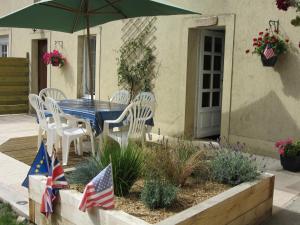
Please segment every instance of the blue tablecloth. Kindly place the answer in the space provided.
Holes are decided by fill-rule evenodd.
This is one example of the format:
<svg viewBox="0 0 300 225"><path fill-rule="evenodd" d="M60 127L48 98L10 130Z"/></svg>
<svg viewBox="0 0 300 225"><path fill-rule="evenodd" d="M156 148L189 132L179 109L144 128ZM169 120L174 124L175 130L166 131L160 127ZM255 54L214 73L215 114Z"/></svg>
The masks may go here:
<svg viewBox="0 0 300 225"><path fill-rule="evenodd" d="M64 113L68 114L84 119L89 120L93 129L94 129L97 136L101 133L103 129L103 125L105 120L114 120L118 118L122 113L126 107L126 105L116 104L117 103L112 103L105 101L84 99L80 99L72 100L68 99L66 100L62 100L58 102L59 105L64 112ZM153 119L151 119L146 122L147 125L153 126L154 124Z"/></svg>

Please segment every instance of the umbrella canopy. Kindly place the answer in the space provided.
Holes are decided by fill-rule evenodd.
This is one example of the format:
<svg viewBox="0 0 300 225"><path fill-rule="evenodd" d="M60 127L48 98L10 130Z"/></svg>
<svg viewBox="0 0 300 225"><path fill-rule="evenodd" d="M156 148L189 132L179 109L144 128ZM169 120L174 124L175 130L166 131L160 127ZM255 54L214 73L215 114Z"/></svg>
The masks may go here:
<svg viewBox="0 0 300 225"><path fill-rule="evenodd" d="M196 13L171 4L164 0L43 0L0 18L0 27L6 27L29 28L42 29L72 33L83 29L87 29L87 36L90 37L90 32L89 28L98 25L117 20L122 19L144 16L173 15L182 14L192 14ZM93 80L91 70L91 54L89 54L90 82L90 90L91 98L93 95ZM88 43L88 52L90 53L89 40Z"/></svg>

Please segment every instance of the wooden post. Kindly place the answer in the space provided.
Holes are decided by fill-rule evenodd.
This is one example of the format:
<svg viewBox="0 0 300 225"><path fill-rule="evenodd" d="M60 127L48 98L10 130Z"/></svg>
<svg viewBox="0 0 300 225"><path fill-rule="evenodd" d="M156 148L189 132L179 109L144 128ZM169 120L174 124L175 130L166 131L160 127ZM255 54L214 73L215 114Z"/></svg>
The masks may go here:
<svg viewBox="0 0 300 225"><path fill-rule="evenodd" d="M34 200L33 200L29 198L29 221L33 223L35 223L35 204Z"/></svg>

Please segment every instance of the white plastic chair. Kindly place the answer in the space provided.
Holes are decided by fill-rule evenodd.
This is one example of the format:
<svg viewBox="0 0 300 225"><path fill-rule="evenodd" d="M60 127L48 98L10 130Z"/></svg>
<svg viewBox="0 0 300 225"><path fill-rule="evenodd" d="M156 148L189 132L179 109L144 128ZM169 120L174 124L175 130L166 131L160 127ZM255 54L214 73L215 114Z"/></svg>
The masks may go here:
<svg viewBox="0 0 300 225"><path fill-rule="evenodd" d="M147 120L153 117L154 105L149 103L143 103L139 101L136 101L127 106L127 107L117 120L108 120L104 121L104 136L109 136L120 144L121 148L126 148L128 144L129 139L144 139L145 124ZM128 119L128 124L129 128L125 130L121 128L120 130L114 132L114 129L110 129L109 124L117 124L121 123L124 119Z"/></svg>
<svg viewBox="0 0 300 225"><path fill-rule="evenodd" d="M133 102L140 101L143 103L145 102L148 103L156 104L156 100L154 95L150 92L140 92L133 100Z"/></svg>
<svg viewBox="0 0 300 225"><path fill-rule="evenodd" d="M38 126L38 141L37 145L38 149L39 149L42 139L43 132L46 132L47 138L47 148L50 154L52 153L53 144L55 143L56 139L56 135L54 123L49 123L45 114L46 108L44 102L38 95L34 94L29 94L28 98L31 105L35 110L38 118L39 123Z"/></svg>
<svg viewBox="0 0 300 225"><path fill-rule="evenodd" d="M74 142L75 146L75 152L81 155L82 145L81 147L82 142L81 138L85 135L90 135L91 140L92 144L92 150L93 154L95 154L94 147L94 140L93 136L90 132L91 128L89 129L88 130L82 127L64 127L62 124L62 119L65 119L69 121L80 122L84 122L88 128L88 126L90 126L89 122L85 121L86 120L81 120L69 115L63 113L59 106L54 99L47 97L46 96L45 103L47 108L53 116L55 122L55 126L57 134L61 137L62 137L62 157L63 165L67 165L68 161L69 151L71 142L75 141ZM76 140L78 141L78 145L77 146Z"/></svg>
<svg viewBox="0 0 300 225"><path fill-rule="evenodd" d="M130 93L126 90L120 90L116 92L115 92L111 98L110 97L110 102L115 103L121 104L128 105L130 100Z"/></svg>
<svg viewBox="0 0 300 225"><path fill-rule="evenodd" d="M133 102L140 101L143 103L146 103L153 104L154 108L153 117L154 117L156 105L156 100L154 95L150 92L140 92L133 100ZM152 129L152 126L150 126L146 125L146 133L149 135Z"/></svg>
<svg viewBox="0 0 300 225"><path fill-rule="evenodd" d="M46 89L42 89L39 94L40 98L42 98L44 101L46 97L49 97L57 101L66 99L67 98L65 94L60 90L55 88L44 88Z"/></svg>

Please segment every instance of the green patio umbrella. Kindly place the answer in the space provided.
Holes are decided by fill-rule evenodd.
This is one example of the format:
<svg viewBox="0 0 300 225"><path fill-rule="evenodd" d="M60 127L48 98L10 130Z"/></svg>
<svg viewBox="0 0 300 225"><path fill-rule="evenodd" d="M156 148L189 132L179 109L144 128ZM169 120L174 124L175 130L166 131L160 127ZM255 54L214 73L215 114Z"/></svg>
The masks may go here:
<svg viewBox="0 0 300 225"><path fill-rule="evenodd" d="M93 98L93 80L91 68L90 39L90 27L106 23L112 21L129 18L144 16L173 15L182 14L194 14L194 12L184 9L169 3L165 0L43 0L0 18L0 27L8 27L29 28L42 29L72 33L84 29L88 30L87 31L88 44L90 76L89 90L92 98Z"/></svg>

